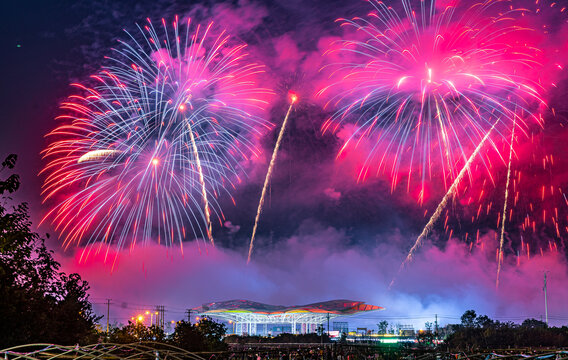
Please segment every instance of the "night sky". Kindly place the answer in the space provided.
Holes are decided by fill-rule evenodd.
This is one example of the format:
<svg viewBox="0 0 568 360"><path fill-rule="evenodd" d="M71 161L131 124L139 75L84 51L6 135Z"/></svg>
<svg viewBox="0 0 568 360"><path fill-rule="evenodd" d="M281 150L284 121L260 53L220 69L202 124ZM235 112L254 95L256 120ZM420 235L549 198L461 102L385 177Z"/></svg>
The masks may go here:
<svg viewBox="0 0 568 360"><path fill-rule="evenodd" d="M95 309L102 314L104 299L112 298L111 321L122 324L139 310L158 305L166 305L166 321L182 319L184 309L208 302L241 298L274 304L297 305L340 298L358 300L385 307L386 311L361 317L360 322L373 326L381 319L420 327L437 313L443 324L456 322L468 308L501 320L520 321L528 317L540 318L544 313L542 286L543 271L549 271L549 312L552 324L568 324L568 269L567 265L568 205L564 192L568 183L568 163L566 159L567 119L568 11L560 11L568 2L543 0L538 8L530 1L514 1L516 5L539 11L536 15L523 18L522 24L536 30L532 41L541 51L542 68L538 75L547 107L541 110L544 126L527 125L516 139L513 171L512 215L507 225L504 261L499 290L495 285L500 214L507 171L507 161L482 150L484 159L492 159L489 170L481 160L473 163L474 175L466 178L412 263L398 274L399 266L446 191L438 163L433 163L434 175L425 181L424 203L419 200L421 181L403 182L393 189L391 174L381 173L361 180L357 177L365 158L359 150L336 156L355 125L346 122L338 132L321 132L322 124L334 113L316 93L327 81L322 53L335 41L348 33L334 21L340 17L364 16L372 9L366 1L205 1L93 1L34 1L5 3L2 22L2 125L0 133L0 156L16 153L19 157L16 169L23 183L14 200L29 202L34 230L51 235L48 242L66 272L77 272L90 283ZM46 176L37 176L46 163L39 154L50 142L44 136L58 125L54 118L62 113L58 105L75 91L68 84L85 81L99 70L119 39L127 39L123 29L136 33L135 23L144 24L148 16L157 24L162 17L169 21L176 15L203 23L212 20L224 27L236 41L247 43L251 58L267 67L260 84L275 91L263 116L275 125L258 140L260 156L245 163L246 175L232 192L236 205L227 197L218 198L226 220L222 226L214 221L215 248L188 240L171 248L156 244L137 245L132 250L111 248L107 260L102 253L80 260L84 244L65 250L49 222L37 225L55 203L42 204L41 188ZM300 100L292 110L259 225L253 261L247 266L246 257L261 188L282 119L288 107L288 90L298 93ZM508 156L508 144L496 138L494 148L503 156ZM360 146L362 150L373 144L368 140ZM392 277L397 277L393 286L387 289Z"/></svg>

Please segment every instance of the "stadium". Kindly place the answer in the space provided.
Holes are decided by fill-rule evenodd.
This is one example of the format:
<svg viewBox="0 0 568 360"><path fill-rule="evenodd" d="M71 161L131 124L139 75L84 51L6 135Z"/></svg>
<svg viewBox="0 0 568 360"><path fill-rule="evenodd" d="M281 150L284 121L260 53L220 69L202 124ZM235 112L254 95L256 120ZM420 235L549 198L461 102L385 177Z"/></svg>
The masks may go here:
<svg viewBox="0 0 568 360"><path fill-rule="evenodd" d="M269 335L287 332L293 334L315 332L317 325L327 324L329 330L329 320L342 316L349 316L364 312L384 310L384 307L366 304L364 302L348 300L334 300L298 306L287 306L271 305L245 300L232 300L220 302L212 302L193 309L200 317L207 317L226 322L230 325L229 332L241 335Z"/></svg>

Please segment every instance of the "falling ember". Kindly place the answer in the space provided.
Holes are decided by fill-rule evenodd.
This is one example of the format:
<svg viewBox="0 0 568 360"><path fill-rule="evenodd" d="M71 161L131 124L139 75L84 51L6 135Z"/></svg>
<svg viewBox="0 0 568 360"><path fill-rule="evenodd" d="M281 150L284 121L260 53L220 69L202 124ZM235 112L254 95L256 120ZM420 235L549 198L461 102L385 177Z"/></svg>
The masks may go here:
<svg viewBox="0 0 568 360"><path fill-rule="evenodd" d="M201 192L202 198L204 205L204 212L206 220L207 226L207 235L210 242L213 247L214 245L214 240L212 234L212 225L210 217L210 211L206 188L199 153L195 140L195 137L189 121L187 121L188 130L190 137L198 171L200 186L201 184Z"/></svg>
<svg viewBox="0 0 568 360"><path fill-rule="evenodd" d="M511 137L509 153L508 166L506 182L505 187L505 193L502 217L501 227L500 240L498 262L496 281L496 287L499 288L499 282L502 260L503 262L503 256L504 234L505 226L507 211L507 204L509 191L509 187L511 171L511 165L513 153L514 136L515 132L515 126L516 122L514 122L511 134Z"/></svg>
<svg viewBox="0 0 568 360"><path fill-rule="evenodd" d="M247 264L250 263L254 245L254 241L257 229L260 216L263 206L265 199L266 192L270 179L272 175L274 165L275 165L278 152L286 127L289 115L293 106L298 99L296 94L291 93L289 94L290 104L283 121L272 155L267 172L263 186L260 199L258 206L253 229L250 242L248 255L247 260Z"/></svg>

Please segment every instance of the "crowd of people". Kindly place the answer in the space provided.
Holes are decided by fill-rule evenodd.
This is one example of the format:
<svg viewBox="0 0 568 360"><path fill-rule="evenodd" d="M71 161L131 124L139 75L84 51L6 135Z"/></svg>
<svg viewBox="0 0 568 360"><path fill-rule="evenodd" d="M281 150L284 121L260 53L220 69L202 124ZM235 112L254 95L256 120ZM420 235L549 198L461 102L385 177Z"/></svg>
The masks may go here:
<svg viewBox="0 0 568 360"><path fill-rule="evenodd" d="M396 347L382 347L356 346L333 344L321 344L309 346L287 346L293 344L276 344L270 347L247 348L233 349L229 352L214 354L211 355L209 360L381 360L398 359L404 356L400 348Z"/></svg>

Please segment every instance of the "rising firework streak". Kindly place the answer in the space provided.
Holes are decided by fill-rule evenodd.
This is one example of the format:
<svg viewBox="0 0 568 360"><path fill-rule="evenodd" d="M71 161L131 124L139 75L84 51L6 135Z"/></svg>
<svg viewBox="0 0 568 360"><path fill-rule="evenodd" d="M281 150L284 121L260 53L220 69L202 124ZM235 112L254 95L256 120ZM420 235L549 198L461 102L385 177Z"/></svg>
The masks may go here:
<svg viewBox="0 0 568 360"><path fill-rule="evenodd" d="M500 238L500 243L498 257L498 263L496 279L496 287L499 288L499 281L501 266L503 259L504 232L506 219L508 195L509 195L509 187L511 171L511 165L513 153L513 146L515 130L515 124L514 122L511 134L510 149L508 163L508 168L505 189L505 195L503 209L501 229Z"/></svg>
<svg viewBox="0 0 568 360"><path fill-rule="evenodd" d="M414 254L421 245L424 239L427 237L433 226L438 219L446 205L449 199L453 197L458 186L467 171L468 172L472 163L488 138L495 126L499 123L500 119L498 119L493 125L483 138L469 158L468 160L446 193L428 222L421 233L416 240L403 263L400 265L399 273L409 261L411 261ZM390 288L394 283L394 277L389 286Z"/></svg>
<svg viewBox="0 0 568 360"><path fill-rule="evenodd" d="M214 246L214 240L212 234L212 225L210 217L210 211L206 187L198 149L196 144L195 137L192 130L190 122L187 122L188 130L191 139L192 147L199 176L199 181L201 185L201 191L202 197L204 204L204 214L206 219L207 227L207 235L212 246Z"/></svg>
<svg viewBox="0 0 568 360"><path fill-rule="evenodd" d="M247 263L250 263L253 250L254 242L255 237L261 212L263 207L266 191L270 180L272 175L273 168L275 164L278 152L286 127L289 115L293 106L297 100L297 95L291 92L290 97L290 104L281 127L272 155L271 159L265 179L262 190L257 212L255 217L255 221L251 238L249 248Z"/></svg>

